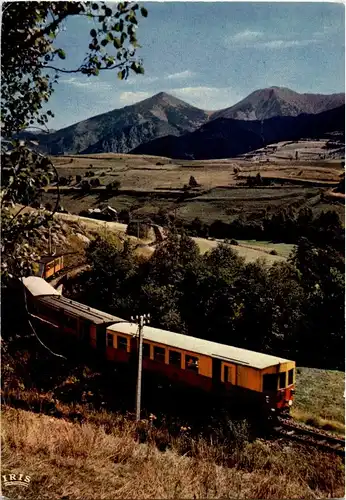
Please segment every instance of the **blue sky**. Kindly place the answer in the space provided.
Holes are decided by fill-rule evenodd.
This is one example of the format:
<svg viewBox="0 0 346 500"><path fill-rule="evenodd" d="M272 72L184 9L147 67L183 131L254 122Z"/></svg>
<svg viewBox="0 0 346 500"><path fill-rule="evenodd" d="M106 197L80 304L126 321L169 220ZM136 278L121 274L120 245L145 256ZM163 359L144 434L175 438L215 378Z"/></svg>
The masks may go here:
<svg viewBox="0 0 346 500"><path fill-rule="evenodd" d="M227 3L161 2L140 3L148 9L149 17L140 19L137 35L142 48L137 53L144 60L145 75L132 76L126 81L119 81L115 73L107 71L94 78L70 74L62 75L49 104L56 117L47 124L51 128L57 129L110 110L132 104L162 91L168 92L198 107L208 110L220 109L233 105L256 89L272 86L288 87L299 92L331 93L344 91L344 32L345 7L339 3L269 3L231 2ZM57 37L57 45L66 49L67 57L64 63L64 68L75 68L82 60L89 42L89 33L93 22L85 18L68 20L65 30Z"/></svg>

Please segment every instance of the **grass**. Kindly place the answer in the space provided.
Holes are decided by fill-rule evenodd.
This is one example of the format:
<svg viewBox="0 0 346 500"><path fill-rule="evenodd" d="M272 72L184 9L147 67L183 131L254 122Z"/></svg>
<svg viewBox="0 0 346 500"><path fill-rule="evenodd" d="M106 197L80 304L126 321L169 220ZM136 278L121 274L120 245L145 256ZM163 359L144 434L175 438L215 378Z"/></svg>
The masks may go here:
<svg viewBox="0 0 346 500"><path fill-rule="evenodd" d="M287 259L293 250L295 246L294 244L280 243L275 243L268 241L246 240L237 240L240 246L256 247L254 248L258 247L269 252L275 249L278 255Z"/></svg>
<svg viewBox="0 0 346 500"><path fill-rule="evenodd" d="M258 259L266 259L267 263L272 264L276 262L284 261L286 259L282 256L278 255L270 255L266 252L260 249L250 248L244 246L238 245L228 245L240 255L238 256L244 257L247 262L252 262ZM197 244L199 248L201 253L203 254L217 247L219 241L208 240L201 238L193 238Z"/></svg>
<svg viewBox="0 0 346 500"><path fill-rule="evenodd" d="M323 370L312 368L297 368L296 394L292 414L296 419L323 429L333 431L344 434L345 430L345 402L344 398L345 384L345 375L343 372L328 370Z"/></svg>
<svg viewBox="0 0 346 500"><path fill-rule="evenodd" d="M145 420L136 425L130 415L111 407L122 399L115 379L110 382L110 372L92 357L89 361L78 359L62 360L53 357L32 339L23 338L4 343L2 361L3 378L2 433L2 474L25 472L32 477L30 485L25 491L25 500L48 499L90 500L114 498L254 498L271 499L296 498L307 499L344 497L344 471L341 458L292 442L269 440L250 441L248 428L245 422L227 422L214 424L211 432L202 434L185 426L170 424L160 415L152 422ZM322 385L326 374L300 368L297 385L302 395L297 395L297 402L303 410L315 409L311 397L304 399L303 395L316 391L339 419L342 415L340 395L332 402L329 393L332 386L340 392L342 375L331 371L331 385ZM22 498L23 490L13 486L2 493L13 499ZM311 375L314 387L309 389ZM124 385L123 392L127 394L128 390Z"/></svg>
<svg viewBox="0 0 346 500"><path fill-rule="evenodd" d="M344 475L341 459L313 450L305 455L300 448L256 441L251 443L245 441L239 446L236 441L231 452L224 456L222 447L200 438L192 441L182 433L164 453L159 451L154 440L149 437L144 443L139 443L135 422L114 417L112 428L90 422L79 424L29 412L4 407L2 417L2 474L24 472L31 476L31 483L25 491L25 500L44 499L65 499L168 498L236 498L240 499L257 498L265 499L342 497L344 493ZM4 487L3 493L15 498L21 498L22 490L12 485L12 489ZM189 440L189 451L183 453Z"/></svg>

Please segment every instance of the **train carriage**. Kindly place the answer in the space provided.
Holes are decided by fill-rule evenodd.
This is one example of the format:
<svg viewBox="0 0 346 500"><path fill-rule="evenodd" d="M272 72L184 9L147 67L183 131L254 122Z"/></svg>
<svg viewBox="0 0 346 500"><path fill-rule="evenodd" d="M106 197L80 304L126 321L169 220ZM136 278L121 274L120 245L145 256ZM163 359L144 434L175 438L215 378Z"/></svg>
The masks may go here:
<svg viewBox="0 0 346 500"><path fill-rule="evenodd" d="M268 411L272 410L279 413L286 413L292 404L295 384L295 362L274 356L238 348L151 327L146 325L143 330L143 369L154 374L186 387L198 388L212 395L216 395L226 401L232 399L241 405ZM61 333L72 337L95 349L110 362L129 363L138 356L138 325L63 297L50 285L39 277L29 277L22 280L27 292L29 310L32 317L51 326Z"/></svg>
<svg viewBox="0 0 346 500"><path fill-rule="evenodd" d="M295 362L274 356L212 342L151 327L145 326L143 330L143 368L162 375L175 382L215 393L224 398L236 398L243 403L262 406L282 412L288 411L293 401L295 377ZM106 353L107 359L119 362L128 362L132 349L137 349L133 342L133 338L138 336L138 325L130 323L121 323L112 325L107 328L107 342Z"/></svg>
<svg viewBox="0 0 346 500"><path fill-rule="evenodd" d="M39 265L38 272L38 276L44 279L47 279L53 276L64 268L64 255L49 255L47 256L42 256L38 264Z"/></svg>

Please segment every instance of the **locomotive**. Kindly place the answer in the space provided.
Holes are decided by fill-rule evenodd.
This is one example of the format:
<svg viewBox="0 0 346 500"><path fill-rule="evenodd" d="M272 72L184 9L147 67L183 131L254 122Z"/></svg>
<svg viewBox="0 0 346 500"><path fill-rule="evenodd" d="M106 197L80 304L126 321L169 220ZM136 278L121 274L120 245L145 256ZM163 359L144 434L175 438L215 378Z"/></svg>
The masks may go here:
<svg viewBox="0 0 346 500"><path fill-rule="evenodd" d="M244 404L249 407L277 415L287 414L292 406L295 384L295 362L275 356L209 341L144 325L143 330L143 370L185 387L196 388L210 394L217 395L226 400ZM32 318L53 328L61 335L73 336L77 340L94 349L109 362L128 364L138 352L138 325L126 320L84 305L63 296L41 277L30 276L22 279L27 298L28 310Z"/></svg>

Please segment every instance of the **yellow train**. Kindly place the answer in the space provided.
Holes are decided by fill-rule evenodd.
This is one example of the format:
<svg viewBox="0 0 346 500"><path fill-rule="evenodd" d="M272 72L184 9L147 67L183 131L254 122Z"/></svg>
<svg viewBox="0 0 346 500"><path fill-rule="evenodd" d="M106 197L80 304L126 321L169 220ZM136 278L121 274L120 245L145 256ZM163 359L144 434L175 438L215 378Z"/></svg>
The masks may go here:
<svg viewBox="0 0 346 500"><path fill-rule="evenodd" d="M188 387L193 387L220 396L226 400L231 399L263 409L283 413L288 412L293 402L295 382L295 362L279 357L238 348L151 327L145 326L143 332L143 369L173 382ZM95 349L110 362L128 363L138 354L138 325L63 297L45 281L38 277L23 278L28 300L29 311L33 318L54 328L60 334L70 335Z"/></svg>
<svg viewBox="0 0 346 500"><path fill-rule="evenodd" d="M38 272L38 276L44 279L47 279L53 276L64 268L64 255L56 255L54 256L42 256L38 263L39 267Z"/></svg>

